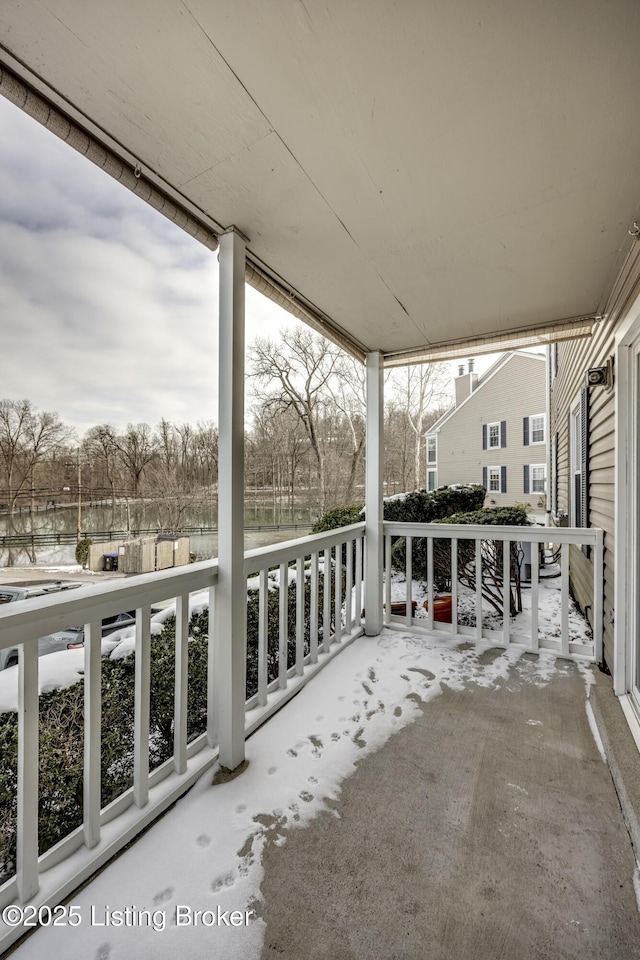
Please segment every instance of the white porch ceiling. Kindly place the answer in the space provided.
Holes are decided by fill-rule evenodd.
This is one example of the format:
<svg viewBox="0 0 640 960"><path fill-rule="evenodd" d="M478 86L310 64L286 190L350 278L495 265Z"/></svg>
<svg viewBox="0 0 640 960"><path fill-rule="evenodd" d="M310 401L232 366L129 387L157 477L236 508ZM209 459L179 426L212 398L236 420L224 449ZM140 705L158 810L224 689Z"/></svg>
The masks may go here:
<svg viewBox="0 0 640 960"><path fill-rule="evenodd" d="M100 0L4 0L0 7L0 60L126 160L140 163L145 178L163 188L215 228L236 225L249 239L249 254L363 347L393 353L594 315L603 308L640 202L640 4L635 0L540 0L529 4L510 0L218 0Z"/></svg>

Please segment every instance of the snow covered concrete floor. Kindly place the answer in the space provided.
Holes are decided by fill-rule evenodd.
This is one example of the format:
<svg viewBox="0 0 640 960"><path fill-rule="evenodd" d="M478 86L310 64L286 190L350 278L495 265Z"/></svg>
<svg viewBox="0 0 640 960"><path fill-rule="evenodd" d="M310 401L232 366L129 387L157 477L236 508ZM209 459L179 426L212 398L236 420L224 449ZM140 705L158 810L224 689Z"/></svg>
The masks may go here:
<svg viewBox="0 0 640 960"><path fill-rule="evenodd" d="M545 654L533 658L514 648L504 652L444 638L385 630L379 638L358 638L313 679L288 705L247 740L248 768L234 780L213 786L210 771L172 810L68 903L78 906L82 922L76 926L42 928L18 947L15 960L30 960L44 956L104 960L176 957L257 960L262 954L266 927L263 917L271 899L268 882L264 890L262 857L266 846L272 853L290 837L303 836L298 830L326 818L337 824L341 819L341 794L362 768L363 761L385 755L423 713L431 700L475 689L489 692L522 687L543 688L559 678L578 676L578 702L575 706L589 733L584 704L593 677L590 668L553 659ZM542 719L526 718L525 730L534 736ZM591 739L591 749L604 773L604 766ZM518 784L513 785L513 800L519 801ZM382 823L370 825L374 834L383 829ZM205 911L196 922L195 911ZM456 812L444 811L445 820ZM304 915L297 920L304 928Z"/></svg>

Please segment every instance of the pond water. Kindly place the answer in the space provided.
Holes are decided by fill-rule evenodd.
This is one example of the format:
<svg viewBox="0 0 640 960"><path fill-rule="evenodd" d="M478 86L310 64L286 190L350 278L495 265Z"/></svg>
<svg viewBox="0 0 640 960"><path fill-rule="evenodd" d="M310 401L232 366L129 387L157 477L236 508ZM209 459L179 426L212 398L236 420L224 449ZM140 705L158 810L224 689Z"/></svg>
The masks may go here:
<svg viewBox="0 0 640 960"><path fill-rule="evenodd" d="M245 550L304 536L308 533L316 516L307 508L248 502L245 507ZM82 530L88 536L97 531L119 531L162 528L168 529L161 505L140 502L82 506ZM0 516L0 535L18 534L39 535L76 534L77 526L77 507L67 506L34 512L33 516L26 512L14 516L11 522L7 516ZM185 513L182 523L183 527L215 528L217 524L217 503L193 504ZM75 563L75 543L58 545L46 544L36 550L36 563ZM189 531L191 551L201 560L217 555L217 531L204 529L202 533ZM26 549L20 550L13 548L13 563L21 565L31 563ZM0 567L8 564L8 549L0 549ZM250 529L257 527L277 527L274 529Z"/></svg>

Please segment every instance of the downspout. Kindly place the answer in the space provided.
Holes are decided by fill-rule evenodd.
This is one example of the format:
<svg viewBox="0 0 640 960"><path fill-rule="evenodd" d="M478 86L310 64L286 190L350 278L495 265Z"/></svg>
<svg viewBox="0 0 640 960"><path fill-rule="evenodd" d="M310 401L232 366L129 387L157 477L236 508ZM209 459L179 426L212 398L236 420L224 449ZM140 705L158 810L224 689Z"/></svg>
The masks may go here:
<svg viewBox="0 0 640 960"><path fill-rule="evenodd" d="M547 527L551 526L552 503L551 492L551 446L550 442L551 432L551 381L552 359L552 345L547 345L546 350L546 377L545 381L546 423L546 430L545 434L546 442L546 505L545 524Z"/></svg>

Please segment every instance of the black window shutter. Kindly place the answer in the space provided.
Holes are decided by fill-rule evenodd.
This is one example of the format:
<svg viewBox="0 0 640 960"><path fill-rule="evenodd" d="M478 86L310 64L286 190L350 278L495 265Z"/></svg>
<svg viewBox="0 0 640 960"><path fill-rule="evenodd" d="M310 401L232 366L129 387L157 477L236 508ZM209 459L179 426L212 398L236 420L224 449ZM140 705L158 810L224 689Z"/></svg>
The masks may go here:
<svg viewBox="0 0 640 960"><path fill-rule="evenodd" d="M501 492L506 494L507 490L507 470L506 466L501 466Z"/></svg>
<svg viewBox="0 0 640 960"><path fill-rule="evenodd" d="M553 344L554 364L554 374L557 375L558 373L559 362L558 357L558 344L557 342Z"/></svg>
<svg viewBox="0 0 640 960"><path fill-rule="evenodd" d="M482 471L482 485L484 486L485 490L488 490L488 468L483 466Z"/></svg>
<svg viewBox="0 0 640 960"><path fill-rule="evenodd" d="M524 465L524 493L526 494L530 493L529 465Z"/></svg>
<svg viewBox="0 0 640 960"><path fill-rule="evenodd" d="M525 417L523 420L523 443L525 446L529 445L529 417Z"/></svg>
<svg viewBox="0 0 640 960"><path fill-rule="evenodd" d="M487 424L483 424L482 429L482 444L483 450L487 450Z"/></svg>
<svg viewBox="0 0 640 960"><path fill-rule="evenodd" d="M502 420L500 424L501 447L504 448L506 447L506 421Z"/></svg>

